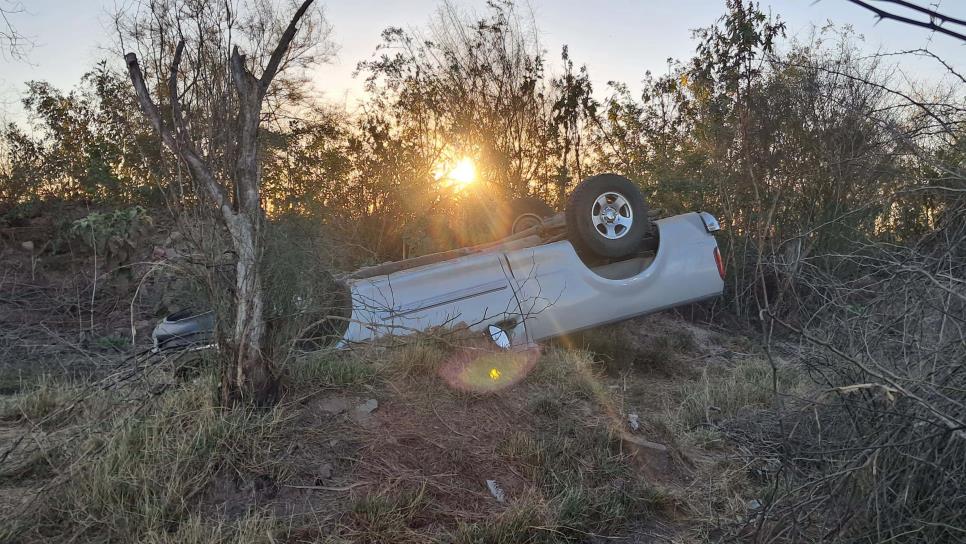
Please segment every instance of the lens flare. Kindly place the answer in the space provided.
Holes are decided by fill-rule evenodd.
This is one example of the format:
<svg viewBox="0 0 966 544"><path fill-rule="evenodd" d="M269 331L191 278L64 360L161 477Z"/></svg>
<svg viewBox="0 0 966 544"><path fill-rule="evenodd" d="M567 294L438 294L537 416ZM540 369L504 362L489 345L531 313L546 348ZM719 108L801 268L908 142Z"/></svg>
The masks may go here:
<svg viewBox="0 0 966 544"><path fill-rule="evenodd" d="M540 355L539 347L535 346L526 349L498 350L496 348L475 346L458 351L440 366L439 375L447 384L456 389L476 393L494 393L505 389L522 381L534 367Z"/></svg>

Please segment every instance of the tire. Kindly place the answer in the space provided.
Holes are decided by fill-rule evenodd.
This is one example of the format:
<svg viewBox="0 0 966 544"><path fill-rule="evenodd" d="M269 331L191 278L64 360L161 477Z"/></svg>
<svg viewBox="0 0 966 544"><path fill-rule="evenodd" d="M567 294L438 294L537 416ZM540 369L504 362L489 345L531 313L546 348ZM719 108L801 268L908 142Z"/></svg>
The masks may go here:
<svg viewBox="0 0 966 544"><path fill-rule="evenodd" d="M555 211L541 199L527 196L515 199L509 203L508 208L510 218L508 235L516 234L531 227L541 223L543 219L554 215Z"/></svg>
<svg viewBox="0 0 966 544"><path fill-rule="evenodd" d="M645 237L651 230L651 223L648 214L648 207L639 188L627 178L616 174L601 174L581 181L570 196L566 211L566 221L568 236L578 253L583 256L591 255L611 259L623 258L638 252Z"/></svg>

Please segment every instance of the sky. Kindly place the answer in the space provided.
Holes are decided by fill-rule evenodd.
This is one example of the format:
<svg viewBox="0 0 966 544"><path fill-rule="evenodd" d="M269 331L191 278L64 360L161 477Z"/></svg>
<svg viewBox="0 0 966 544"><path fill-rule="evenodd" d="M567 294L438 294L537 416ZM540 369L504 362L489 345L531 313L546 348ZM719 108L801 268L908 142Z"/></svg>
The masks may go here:
<svg viewBox="0 0 966 544"><path fill-rule="evenodd" d="M708 26L724 13L724 0L529 0L517 4L532 12L540 32L540 41L550 58L557 59L562 45L568 43L575 64L587 64L597 93L605 92L608 80L626 82L634 91L647 70L660 74L667 70L667 58L687 59L694 53L693 29ZM27 10L11 17L19 32L35 42L26 62L0 57L0 116L7 120L21 120L23 113L18 101L28 80L45 80L62 89L71 89L98 60L106 58L121 70L124 62L112 50L111 14L131 0L0 0L0 5L20 1ZM440 0L317 0L323 7L339 51L333 62L319 67L313 77L315 84L327 99L353 107L361 94L362 82L351 75L359 61L370 58L380 41L380 32L390 25L414 29L425 27L440 4ZM851 26L864 38L863 47L869 51L896 51L928 47L962 72L966 70L966 45L951 37L890 21L877 22L872 13L844 0L761 0L762 7L786 21L788 37L806 40L814 27L832 23ZM898 67L903 75L915 80L938 81L944 72L939 65L921 60L903 61ZM927 0L951 16L966 18L966 0ZM452 0L460 9L480 11L485 0Z"/></svg>

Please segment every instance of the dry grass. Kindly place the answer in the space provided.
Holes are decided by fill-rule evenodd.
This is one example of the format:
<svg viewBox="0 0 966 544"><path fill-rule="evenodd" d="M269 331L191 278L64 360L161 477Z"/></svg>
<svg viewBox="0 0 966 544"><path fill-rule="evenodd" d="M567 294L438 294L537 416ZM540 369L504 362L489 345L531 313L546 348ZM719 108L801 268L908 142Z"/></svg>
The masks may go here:
<svg viewBox="0 0 966 544"><path fill-rule="evenodd" d="M240 519L231 521L216 521L206 520L197 515L191 515L183 522L178 525L175 531L164 530L158 531L152 530L142 536L140 542L147 544L270 544L277 542L275 535L283 538L286 527L270 516L258 513L252 513Z"/></svg>
<svg viewBox="0 0 966 544"><path fill-rule="evenodd" d="M15 481L64 482L51 488L30 512L7 527L29 540L212 542L328 541L337 542L577 542L636 534L640 527L682 511L708 512L687 501L707 501L710 487L689 493L649 479L627 452L621 438L626 422L614 376L607 376L608 364L589 351L549 348L521 382L485 393L451 389L439 375L466 346L449 340L415 337L396 348L378 347L354 353L321 352L294 360L289 367L289 403L263 413L217 407L213 381L205 375L153 399L139 411L119 410L113 419L93 424L84 411L61 427L94 429L51 464L49 454L22 465L23 471L0 481L0 487ZM707 374L674 392L684 403L667 418L673 426L692 430L707 427L706 413L737 414L743 404L762 405L768 397L754 389L767 382L754 362ZM49 413L64 402L54 382L16 399L21 410L36 415ZM719 478L712 492L728 495L744 484L729 464L717 469L734 477L732 482ZM506 503L498 503L486 489L486 479L495 479L507 494ZM344 399L348 409L342 413L323 412L324 399ZM672 342L669 356L683 360L694 345ZM354 410L368 398L378 398L379 408L367 416ZM330 480L316 476L323 461L336 467ZM622 375L620 379L650 382L654 374Z"/></svg>
<svg viewBox="0 0 966 544"><path fill-rule="evenodd" d="M462 347L462 343L467 342L467 338L455 337L447 340L426 336L415 336L406 338L398 345L388 348L383 358L395 378L423 378L435 375L442 363L453 351Z"/></svg>
<svg viewBox="0 0 966 544"><path fill-rule="evenodd" d="M569 542L586 540L592 534L619 535L629 530L630 522L643 522L665 507L666 496L647 482L625 456L608 407L600 403L606 391L594 369L597 365L587 352L549 350L524 382L505 390L480 395L446 389L429 373L458 348L415 343L389 360L391 395L364 437L366 456L357 468L357 477L374 483L340 522L341 534L356 542L424 542L429 538L442 542ZM507 494L505 505L490 497L483 480L495 479Z"/></svg>
<svg viewBox="0 0 966 544"><path fill-rule="evenodd" d="M678 374L683 362L700 347L691 329L679 321L671 320L664 316L650 316L642 319L606 326L579 333L564 341L564 345L575 347L591 352L611 370L620 371L655 371L666 374Z"/></svg>
<svg viewBox="0 0 966 544"><path fill-rule="evenodd" d="M166 394L137 413L123 412L110 422L84 422L86 430L94 431L81 440L75 436L69 453L64 451L64 465L56 467L55 481L63 481L45 493L39 506L17 520L24 539L56 539L62 538L105 539L120 541L158 540L191 519L193 502L205 489L216 472L226 465L240 467L269 463L274 449L272 439L283 420L283 408L264 413L254 413L239 409L225 410L212 403L212 384L203 380Z"/></svg>
<svg viewBox="0 0 966 544"><path fill-rule="evenodd" d="M785 366L778 369L777 375L773 376L772 368L766 361L754 358L739 361L734 367L714 368L705 368L698 380L684 383L680 391L681 398L680 407L674 415L677 429L685 430L703 425L712 426L718 422L736 417L740 411L772 407L775 401L775 384L773 380L777 378L778 394L789 394L801 385L801 377L795 369Z"/></svg>
<svg viewBox="0 0 966 544"><path fill-rule="evenodd" d="M82 393L83 387L77 384L57 380L48 376L43 376L38 381L36 385L22 392L9 396L0 398L0 421L37 423L42 422L45 427L52 427L65 424L80 416L81 409L65 411Z"/></svg>
<svg viewBox="0 0 966 544"><path fill-rule="evenodd" d="M288 378L293 387L308 390L314 388L338 388L357 387L364 384L371 383L377 378L379 368L375 365L356 355L330 351L324 351L308 354L293 362L288 368Z"/></svg>
<svg viewBox="0 0 966 544"><path fill-rule="evenodd" d="M354 502L342 521L341 533L346 537L361 542L387 543L396 542L421 542L424 538L412 526L414 521L426 507L426 485L403 491L393 488L364 496Z"/></svg>
<svg viewBox="0 0 966 544"><path fill-rule="evenodd" d="M536 494L511 505L503 512L485 523L461 524L451 538L455 544L505 544L553 542L563 540L562 535L558 535L553 527L545 524L554 515Z"/></svg>

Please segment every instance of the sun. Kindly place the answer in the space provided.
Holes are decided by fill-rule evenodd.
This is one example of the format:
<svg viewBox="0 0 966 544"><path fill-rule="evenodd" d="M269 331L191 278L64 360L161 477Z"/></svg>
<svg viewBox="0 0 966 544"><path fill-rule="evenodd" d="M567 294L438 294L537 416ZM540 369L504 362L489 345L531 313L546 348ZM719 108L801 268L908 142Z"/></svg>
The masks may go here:
<svg viewBox="0 0 966 544"><path fill-rule="evenodd" d="M451 180L454 185L459 188L463 188L475 182L477 178L477 174L475 164L471 158L463 156L445 176L447 179Z"/></svg>

